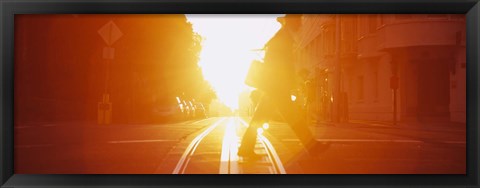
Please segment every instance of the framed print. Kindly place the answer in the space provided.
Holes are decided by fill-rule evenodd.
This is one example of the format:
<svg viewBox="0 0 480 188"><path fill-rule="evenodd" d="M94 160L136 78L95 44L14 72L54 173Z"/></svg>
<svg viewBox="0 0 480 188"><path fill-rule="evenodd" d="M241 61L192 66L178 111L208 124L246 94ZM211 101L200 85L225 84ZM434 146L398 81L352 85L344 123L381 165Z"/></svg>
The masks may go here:
<svg viewBox="0 0 480 188"><path fill-rule="evenodd" d="M279 1L238 2L234 1L40 1L9 0L1 2L2 72L1 187L45 186L129 186L136 187L159 186L379 186L478 186L478 1Z"/></svg>

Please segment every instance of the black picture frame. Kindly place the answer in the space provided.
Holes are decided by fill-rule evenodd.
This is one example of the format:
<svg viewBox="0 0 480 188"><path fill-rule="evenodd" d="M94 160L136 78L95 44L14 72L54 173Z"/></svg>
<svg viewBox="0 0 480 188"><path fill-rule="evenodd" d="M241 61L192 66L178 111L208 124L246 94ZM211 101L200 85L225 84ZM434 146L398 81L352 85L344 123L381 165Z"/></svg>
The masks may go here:
<svg viewBox="0 0 480 188"><path fill-rule="evenodd" d="M106 186L137 187L165 186L200 187L220 186L236 187L250 186L255 187L272 186L295 187L304 186L351 187L356 186L369 187L373 186L436 187L479 187L479 133L478 108L480 104L478 99L479 93L479 64L480 6L478 0L42 0L0 0L0 7L1 47L0 54L1 58L0 95L0 120L1 124L0 135L0 187L51 187L55 186L68 187L84 187L88 186L97 187ZM467 175L307 175L29 175L15 174L13 170L13 103L14 95L13 91L14 35L14 14L59 14L127 14L140 13L144 14L159 13L163 14L174 13L203 14L263 14L286 13L425 13L455 13L466 14L467 38L467 122Z"/></svg>

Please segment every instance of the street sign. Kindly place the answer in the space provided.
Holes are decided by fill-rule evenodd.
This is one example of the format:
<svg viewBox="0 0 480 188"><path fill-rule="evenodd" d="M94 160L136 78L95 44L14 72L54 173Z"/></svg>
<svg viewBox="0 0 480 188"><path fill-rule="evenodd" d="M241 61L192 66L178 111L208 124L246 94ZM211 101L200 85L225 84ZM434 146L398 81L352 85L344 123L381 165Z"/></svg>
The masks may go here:
<svg viewBox="0 0 480 188"><path fill-rule="evenodd" d="M390 79L390 88L395 90L398 89L399 85L399 80L398 76L392 76Z"/></svg>
<svg viewBox="0 0 480 188"><path fill-rule="evenodd" d="M106 44L110 46L123 36L123 34L116 24L112 21L109 21L108 23L101 27L98 31L99 34L106 43Z"/></svg>
<svg viewBox="0 0 480 188"><path fill-rule="evenodd" d="M99 125L104 124L106 125L111 124L112 114L112 104L109 100L109 94L105 94L107 93L103 94L103 99L100 103L99 101L97 106L98 110L98 112L97 119Z"/></svg>
<svg viewBox="0 0 480 188"><path fill-rule="evenodd" d="M115 49L111 47L104 47L103 52L103 58L106 59L114 59L115 51Z"/></svg>

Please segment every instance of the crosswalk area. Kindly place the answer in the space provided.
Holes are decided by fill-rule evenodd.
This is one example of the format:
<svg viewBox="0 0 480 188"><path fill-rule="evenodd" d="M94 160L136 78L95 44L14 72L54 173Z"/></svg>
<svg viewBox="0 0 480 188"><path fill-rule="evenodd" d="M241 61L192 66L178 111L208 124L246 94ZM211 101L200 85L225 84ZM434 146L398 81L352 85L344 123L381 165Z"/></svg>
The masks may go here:
<svg viewBox="0 0 480 188"><path fill-rule="evenodd" d="M156 170L161 171L168 166L173 167L172 174L287 174L281 160L271 142L263 135L262 131L258 131L258 137L255 146L255 152L262 157L257 160L250 160L237 155L240 144L241 138L248 125L244 120L238 117L225 117L218 120L195 135L192 135L192 139L187 140L176 148L172 150L163 165ZM176 165L172 166L173 162Z"/></svg>

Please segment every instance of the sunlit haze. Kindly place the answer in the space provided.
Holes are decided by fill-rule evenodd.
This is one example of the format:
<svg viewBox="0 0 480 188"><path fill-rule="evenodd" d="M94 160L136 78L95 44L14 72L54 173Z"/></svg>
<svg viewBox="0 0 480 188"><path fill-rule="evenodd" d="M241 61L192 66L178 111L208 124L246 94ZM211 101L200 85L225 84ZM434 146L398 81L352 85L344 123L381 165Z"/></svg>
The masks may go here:
<svg viewBox="0 0 480 188"><path fill-rule="evenodd" d="M209 81L216 91L219 99L232 109L238 109L238 98L241 91L249 88L243 83L251 61L255 59L262 59L264 54L257 50L263 48L264 44L271 38L280 27L280 24L275 19L282 15L187 15L187 19L193 24L194 31L201 35L203 39L199 65L201 66L205 79Z"/></svg>
<svg viewBox="0 0 480 188"><path fill-rule="evenodd" d="M193 15L171 14L19 14L14 16L14 37L9 38L11 61L5 62L9 67L14 67L13 74L6 75L8 80L7 92L14 93L6 106L11 120L8 170L20 174L170 174L177 176L181 174L389 174L425 174L465 176L469 171L467 128L468 93L467 74L471 69L467 56L466 18L464 14L284 14L270 15L237 14Z"/></svg>

